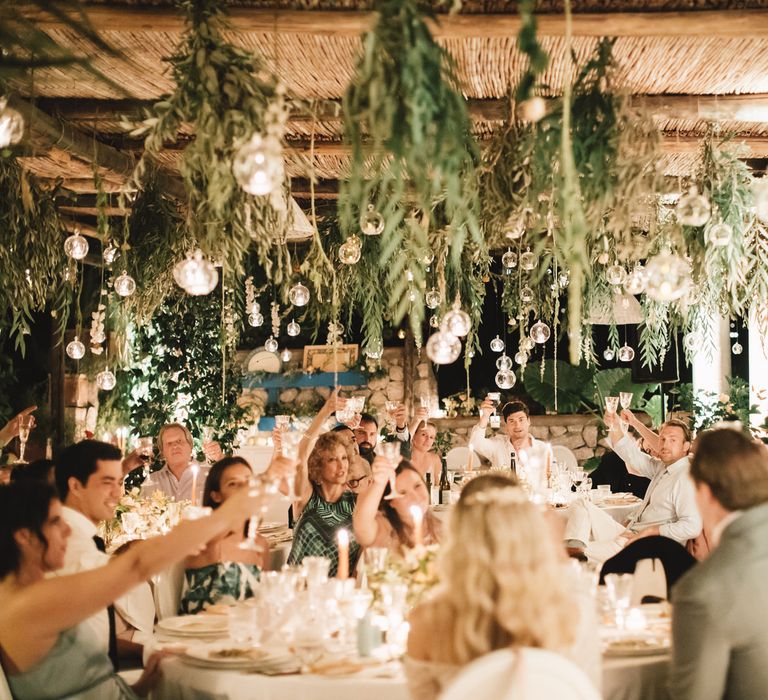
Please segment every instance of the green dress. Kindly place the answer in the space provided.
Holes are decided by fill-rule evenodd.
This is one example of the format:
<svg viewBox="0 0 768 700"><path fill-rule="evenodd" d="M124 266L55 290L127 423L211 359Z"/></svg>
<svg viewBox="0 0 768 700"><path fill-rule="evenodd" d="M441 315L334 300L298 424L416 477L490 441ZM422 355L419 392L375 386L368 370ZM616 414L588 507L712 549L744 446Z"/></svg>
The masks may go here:
<svg viewBox="0 0 768 700"><path fill-rule="evenodd" d="M193 569L185 569L185 590L182 596L180 607L180 614L194 614L202 611L205 607L218 603L243 600L252 597L260 576L260 570L258 566L236 562L220 562Z"/></svg>
<svg viewBox="0 0 768 700"><path fill-rule="evenodd" d="M360 554L360 545L355 541L352 525L352 517L356 501L356 494L346 491L340 499L332 503L327 502L322 496L317 487L313 484L313 492L303 511L299 520L295 526L292 547L287 561L288 565L301 564L304 558L308 556L326 557L331 561L329 576L335 577L338 567L338 548L336 534L339 529L347 528L350 538L349 552L350 558L349 570L353 572Z"/></svg>
<svg viewBox="0 0 768 700"><path fill-rule="evenodd" d="M121 700L137 700L137 697L121 677L115 674L105 649L101 648L89 633L89 628L80 624L61 633L53 647L43 659L23 673L6 676L14 700Z"/></svg>

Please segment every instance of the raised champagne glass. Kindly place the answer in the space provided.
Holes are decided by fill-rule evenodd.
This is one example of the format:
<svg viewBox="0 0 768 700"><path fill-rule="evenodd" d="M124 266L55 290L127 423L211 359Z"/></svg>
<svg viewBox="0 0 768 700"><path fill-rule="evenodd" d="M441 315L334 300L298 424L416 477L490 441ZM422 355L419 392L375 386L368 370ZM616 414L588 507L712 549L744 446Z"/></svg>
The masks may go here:
<svg viewBox="0 0 768 700"><path fill-rule="evenodd" d="M390 494L384 496L384 500L394 500L403 496L397 492L396 483L396 477L395 470L400 460L400 446L401 444L399 440L390 441L390 442L381 442L377 444L376 451L390 463L392 470L389 479Z"/></svg>
<svg viewBox="0 0 768 700"><path fill-rule="evenodd" d="M26 460L24 459L26 444L29 438L30 433L34 423L34 418L30 415L24 415L19 417L19 440L20 444L19 457L19 463L26 463Z"/></svg>

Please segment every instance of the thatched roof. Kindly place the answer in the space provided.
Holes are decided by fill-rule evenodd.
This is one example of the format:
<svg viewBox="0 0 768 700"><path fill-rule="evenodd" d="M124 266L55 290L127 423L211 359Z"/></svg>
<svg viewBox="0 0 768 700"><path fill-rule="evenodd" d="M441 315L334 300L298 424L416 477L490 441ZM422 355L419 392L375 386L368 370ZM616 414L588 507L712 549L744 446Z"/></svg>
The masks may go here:
<svg viewBox="0 0 768 700"><path fill-rule="evenodd" d="M619 87L645 101L665 135L663 169L671 176L689 175L696 167L698 141L713 120L747 140L756 166L764 166L768 150L768 12L765 0L575 0L574 48L578 58L587 59L604 33L617 37L614 49ZM121 114L138 114L139 108L174 89L166 60L173 52L182 34L182 19L168 2L86 5L103 38L122 53L122 58L95 55L93 65L126 89L130 98L78 68L36 71L33 83L16 82L14 88L21 97L35 96L40 111L52 117L48 137L37 139L34 153L23 159L26 168L44 178L62 177L73 190L93 193L92 170L83 140L75 144L53 137L57 123L65 134L105 144L99 162L109 188L119 188L141 144L126 138L119 125ZM370 3L350 0L306 0L295 2L232 2L232 42L261 52L284 80L292 97L329 101L315 125L302 115L288 122L287 138L292 148L287 166L300 199L309 173L329 182L317 185L320 197L332 197L336 181L344 176L348 160L341 139L341 121L333 112L351 77L360 45L360 34L371 22ZM525 65L516 45L517 19L513 2L465 0L460 15L443 16L435 34L455 60L479 140L488 139L503 121L507 95ZM560 0L539 1L541 39L552 60L543 79L552 95L559 95L567 67ZM87 54L89 47L51 18L41 18L54 40L78 52ZM172 179L180 150L172 147L159 158L162 165ZM314 163L309 163L308 143L313 131L316 139ZM192 134L180 133L180 144ZM105 156L118 153L117 162Z"/></svg>

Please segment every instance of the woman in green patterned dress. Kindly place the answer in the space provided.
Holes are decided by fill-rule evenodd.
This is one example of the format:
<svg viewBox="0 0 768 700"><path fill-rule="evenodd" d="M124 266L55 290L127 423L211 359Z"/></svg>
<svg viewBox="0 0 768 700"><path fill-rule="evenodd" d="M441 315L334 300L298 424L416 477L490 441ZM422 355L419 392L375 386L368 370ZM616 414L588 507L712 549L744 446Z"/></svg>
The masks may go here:
<svg viewBox="0 0 768 700"><path fill-rule="evenodd" d="M185 560L185 585L180 607L181 614L196 613L213 604L252 597L261 573L269 563L268 544L260 534L256 538L262 549L258 551L239 548L245 536L243 531L232 531L210 541L202 552ZM248 461L238 457L227 457L217 462L212 466L206 479L203 498L203 505L216 509L232 495L241 489L247 487L253 474Z"/></svg>
<svg viewBox="0 0 768 700"><path fill-rule="evenodd" d="M301 496L297 504L301 515L294 529L293 545L288 560L288 564L300 564L306 556L326 556L331 562L329 576L336 576L338 565L337 531L344 528L350 533L349 570L353 573L361 549L354 538L352 527L352 516L357 496L348 489L349 467L356 454L349 442L336 432L321 434L307 460L301 460L296 480L297 493Z"/></svg>

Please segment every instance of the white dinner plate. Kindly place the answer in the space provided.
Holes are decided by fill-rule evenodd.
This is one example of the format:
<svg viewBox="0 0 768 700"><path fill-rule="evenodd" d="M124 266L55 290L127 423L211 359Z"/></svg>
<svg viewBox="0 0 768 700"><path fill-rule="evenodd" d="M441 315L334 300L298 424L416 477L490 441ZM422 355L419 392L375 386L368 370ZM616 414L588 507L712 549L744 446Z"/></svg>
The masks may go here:
<svg viewBox="0 0 768 700"><path fill-rule="evenodd" d="M187 615L167 618L160 620L157 625L157 629L162 632L179 636L191 637L200 636L209 636L217 634L225 634L228 630L228 621L226 617L211 615Z"/></svg>
<svg viewBox="0 0 768 700"><path fill-rule="evenodd" d="M269 655L259 649L237 644L233 642L222 642L213 644L189 645L182 656L188 661L196 665L203 665L208 667L227 668L251 668L262 662Z"/></svg>

